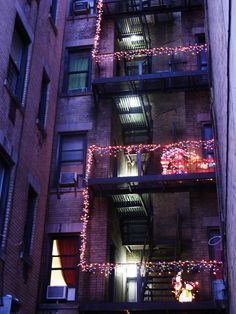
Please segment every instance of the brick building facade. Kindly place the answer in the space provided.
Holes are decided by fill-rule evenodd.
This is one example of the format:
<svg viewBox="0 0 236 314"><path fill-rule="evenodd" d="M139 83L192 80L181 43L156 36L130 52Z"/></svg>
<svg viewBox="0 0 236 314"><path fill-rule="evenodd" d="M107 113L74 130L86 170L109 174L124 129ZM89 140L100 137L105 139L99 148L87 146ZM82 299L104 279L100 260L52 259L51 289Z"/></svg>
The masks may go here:
<svg viewBox="0 0 236 314"><path fill-rule="evenodd" d="M0 313L12 313L6 308L11 302L13 313L67 314L106 313L207 313L225 313L225 296L221 262L222 258L221 221L219 214L221 203L216 201L225 196L224 182L221 187L215 177L215 159L219 157L215 152L213 138L218 139L222 161L226 153L222 148L225 139L217 136L214 122L218 120L218 128L226 131L225 118L220 122L220 105L215 103L215 120L211 121L211 85L206 44L209 35L206 28L206 16L210 26L215 24L205 13L213 12L217 7L206 7L203 0L159 0L39 1L19 0L2 4L0 24L5 40L0 56L1 99L0 114L0 140L1 264L3 307L0 306ZM191 288L196 291L196 299L191 302L179 302L185 297L192 298ZM176 290L175 281L181 272L181 290ZM218 72L219 60L213 66L213 74ZM217 177L224 179L218 167ZM223 40L221 49L227 48Z"/></svg>
<svg viewBox="0 0 236 314"><path fill-rule="evenodd" d="M1 226L0 239L1 297L4 295L0 309L1 313L10 313L8 306L12 305L12 311L24 313L32 313L36 312L39 276L44 226L47 203L47 195L57 96L59 74L64 27L65 15L64 1L59 1L53 13L50 1L38 2L40 1L21 1L1 1L1 49L0 66L1 72L0 135L0 174Z"/></svg>

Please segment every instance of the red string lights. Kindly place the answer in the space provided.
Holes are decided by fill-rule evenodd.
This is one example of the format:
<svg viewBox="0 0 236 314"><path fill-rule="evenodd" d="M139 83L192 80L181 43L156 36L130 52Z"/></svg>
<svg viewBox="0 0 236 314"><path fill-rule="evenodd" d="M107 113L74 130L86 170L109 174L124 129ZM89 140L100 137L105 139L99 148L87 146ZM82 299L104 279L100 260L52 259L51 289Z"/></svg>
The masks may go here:
<svg viewBox="0 0 236 314"><path fill-rule="evenodd" d="M207 44L192 44L184 46L172 47L165 47L167 46L162 47L131 50L126 50L109 53L102 54L98 54L99 51L100 37L102 27L103 7L103 0L98 0L97 5L97 14L96 29L94 39L94 46L92 52L92 57L97 63L106 60L115 60L113 59L121 60L122 58L126 59L131 60L138 56L146 56L171 55L175 55L181 53L185 54L189 53L193 55L199 54L202 51L208 52Z"/></svg>
<svg viewBox="0 0 236 314"><path fill-rule="evenodd" d="M200 157L196 154L197 149L203 148L208 152L213 152L214 148L214 140L204 141L198 140L200 141L182 141L175 143L162 146L159 144L147 144L108 146L97 146L93 145L88 148L85 178L86 186L93 167L94 159L94 155L116 157L118 153L123 152L126 154L133 154L154 152L162 148L161 163L163 167L163 174L174 173L173 170L168 172L168 167L166 164L170 164L182 170L176 173L186 173L182 167L182 157L187 158L191 161L196 160L200 161ZM88 264L86 258L87 236L87 231L89 219L90 203L89 188L87 186L83 191L83 210L81 220L83 224L82 231L80 235L81 239L80 256L80 266L83 271L95 272L98 271L103 274L109 274L119 263L115 264L111 263L92 263ZM146 262L143 266L149 271L155 271L161 273L165 271L173 272L185 270L188 272L205 270L203 271L211 271L214 275L222 267L222 263L215 261L207 261L204 260L200 261L184 261L162 262L153 263L151 262ZM211 161L211 166L215 165L214 160Z"/></svg>

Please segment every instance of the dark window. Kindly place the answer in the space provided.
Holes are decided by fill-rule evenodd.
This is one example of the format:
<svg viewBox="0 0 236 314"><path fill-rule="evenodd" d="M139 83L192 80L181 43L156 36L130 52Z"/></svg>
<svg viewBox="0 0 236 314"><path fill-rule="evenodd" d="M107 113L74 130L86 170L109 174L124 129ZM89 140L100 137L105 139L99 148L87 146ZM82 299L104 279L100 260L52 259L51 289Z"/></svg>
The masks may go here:
<svg viewBox="0 0 236 314"><path fill-rule="evenodd" d="M60 183L67 185L66 183L71 184L73 183L73 180L77 181L78 177L82 178L84 173L85 146L85 134L65 134L60 136L60 141L59 164Z"/></svg>
<svg viewBox="0 0 236 314"><path fill-rule="evenodd" d="M15 27L14 29L9 60L8 66L7 81L9 87L12 93L17 99L19 101L23 100L22 99L24 87L26 68L28 51L29 39L22 25L18 19L16 19Z"/></svg>
<svg viewBox="0 0 236 314"><path fill-rule="evenodd" d="M79 250L79 237L64 236L66 237L54 238L52 239L51 248L50 264L49 285L54 287L59 286L66 286L71 289L70 294L71 298L70 301L75 301L75 288L77 286L78 278ZM68 294L66 299L68 300ZM73 289L74 291L71 291Z"/></svg>
<svg viewBox="0 0 236 314"><path fill-rule="evenodd" d="M202 140L204 141L208 141L212 139L213 139L213 135L212 124L209 122L204 122L206 123L202 123ZM214 151L211 149L205 149L204 147L203 152L203 157L206 158L213 158L214 156Z"/></svg>
<svg viewBox="0 0 236 314"><path fill-rule="evenodd" d="M130 76L135 75L139 75L146 74L150 72L149 58L148 57L146 58L137 58L133 60L127 61L126 60L125 69L125 74Z"/></svg>
<svg viewBox="0 0 236 314"><path fill-rule="evenodd" d="M70 52L69 50L68 61L68 66L66 70L67 71L66 76L66 88L67 92L71 93L76 92L85 92L89 90L90 90L90 53L87 51L75 50L71 50Z"/></svg>
<svg viewBox="0 0 236 314"><path fill-rule="evenodd" d="M24 230L23 243L23 251L22 249L23 256L21 257L25 258L30 257L32 252L32 246L34 231L35 227L36 209L37 194L33 189L32 187L29 187L28 195L27 208L26 218Z"/></svg>
<svg viewBox="0 0 236 314"><path fill-rule="evenodd" d="M0 158L0 243L1 243L5 240L4 237L4 230L3 232L5 218L6 210L6 205L8 193L9 181L10 173L9 168Z"/></svg>
<svg viewBox="0 0 236 314"><path fill-rule="evenodd" d="M50 14L51 18L55 24L56 20L57 6L57 0L52 0L50 8Z"/></svg>
<svg viewBox="0 0 236 314"><path fill-rule="evenodd" d="M41 88L41 93L39 106L38 115L38 124L40 128L44 129L45 125L46 112L47 106L47 99L48 93L49 79L46 73L44 72L43 74Z"/></svg>
<svg viewBox="0 0 236 314"><path fill-rule="evenodd" d="M93 0L83 1L85 0L72 0L71 3L70 9L70 13L71 15L88 14L94 14L95 12L95 1Z"/></svg>
<svg viewBox="0 0 236 314"><path fill-rule="evenodd" d="M207 55L206 51L201 51L198 56L198 63L199 69L204 71L205 69L205 72L208 68L207 59ZM197 44L202 45L204 45L206 43L205 38L205 34L201 33L203 34L198 34L197 37Z"/></svg>

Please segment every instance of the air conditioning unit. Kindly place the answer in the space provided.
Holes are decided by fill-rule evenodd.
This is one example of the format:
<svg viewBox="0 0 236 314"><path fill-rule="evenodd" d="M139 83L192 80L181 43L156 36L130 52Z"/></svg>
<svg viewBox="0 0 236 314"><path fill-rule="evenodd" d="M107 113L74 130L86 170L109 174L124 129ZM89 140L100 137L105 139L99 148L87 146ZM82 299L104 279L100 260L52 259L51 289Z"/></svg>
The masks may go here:
<svg viewBox="0 0 236 314"><path fill-rule="evenodd" d="M49 300L55 300L60 299L62 300L67 298L67 287L65 286L48 286L47 289L47 293L46 298Z"/></svg>
<svg viewBox="0 0 236 314"><path fill-rule="evenodd" d="M73 186L77 185L78 181L78 174L75 172L62 172L60 173L60 177L59 184L62 186L69 186L73 185Z"/></svg>
<svg viewBox="0 0 236 314"><path fill-rule="evenodd" d="M73 12L75 15L80 14L88 14L90 9L90 6L88 1L75 1L73 4Z"/></svg>

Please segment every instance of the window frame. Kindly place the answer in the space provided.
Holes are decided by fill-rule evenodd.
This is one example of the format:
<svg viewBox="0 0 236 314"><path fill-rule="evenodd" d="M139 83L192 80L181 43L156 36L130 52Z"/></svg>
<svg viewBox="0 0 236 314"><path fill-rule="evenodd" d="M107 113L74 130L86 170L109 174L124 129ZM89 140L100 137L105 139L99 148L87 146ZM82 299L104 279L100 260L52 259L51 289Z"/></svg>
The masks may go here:
<svg viewBox="0 0 236 314"><path fill-rule="evenodd" d="M51 274L51 273L54 268L52 268L53 257L58 257L62 255L53 256L53 241L55 240L66 239L73 239L77 240L78 245L77 248L77 255L76 253L77 258L77 262L76 264L78 265L80 261L80 245L81 243L80 238L80 234L78 233L75 234L73 233L64 234L66 233L62 234L52 234L49 236L48 243L47 266L48 264L47 271L47 275L46 286L44 290L44 298L46 299L46 296L47 286L50 286ZM75 283L75 288L74 286L76 292L75 295L75 299L74 301L62 300L59 302L69 302L69 303L73 302L77 302L78 298L78 294L79 274L79 269L80 268L77 267L73 268L68 268L75 270L75 276L76 274ZM57 302L57 300L45 300L48 302L53 302L53 303ZM63 267L61 268L55 268L55 270L59 269L63 269Z"/></svg>
<svg viewBox="0 0 236 314"><path fill-rule="evenodd" d="M86 1L84 0L80 0L79 1L80 2L89 2L89 13L82 13L79 15L84 15L89 14L91 15L96 13L96 0L90 0ZM76 16L79 14L75 14L73 10L73 6L74 2L75 2L79 0L70 0L72 1L70 1L69 10L69 16ZM93 5L91 7L91 3L90 3L91 1Z"/></svg>
<svg viewBox="0 0 236 314"><path fill-rule="evenodd" d="M34 239L36 223L36 215L38 199L38 194L30 184L28 190L27 202L27 206L25 218L24 232L23 234L22 247L21 256L23 260L29 264L31 264L32 248Z"/></svg>
<svg viewBox="0 0 236 314"><path fill-rule="evenodd" d="M45 130L46 126L46 122L48 105L49 92L50 80L48 75L46 71L44 69L43 71L41 84L40 95L40 99L39 103L37 119L37 123L38 127L42 130Z"/></svg>
<svg viewBox="0 0 236 314"><path fill-rule="evenodd" d="M92 64L91 51L91 47L87 47L81 48L74 47L72 48L66 48L65 57L64 77L64 81L63 88L64 92L69 95L78 94L82 94L86 93L91 92L91 78ZM84 87L84 90L80 89L80 88L73 90L69 90L69 80L70 74L75 74L77 73L87 73L87 87ZM80 57L87 57L88 59L88 67L87 71L70 71L70 65L71 55L73 54L77 54L82 56Z"/></svg>
<svg viewBox="0 0 236 314"><path fill-rule="evenodd" d="M58 185L60 178L61 171L62 165L62 149L63 137L77 136L82 138L83 148L83 159L81 160L74 160L68 161L68 163L71 162L77 163L75 162L82 163L83 165L83 172L81 176L84 177L85 171L86 154L87 148L87 136L86 132L63 132L58 135L58 146L57 159L56 178L56 185Z"/></svg>
<svg viewBox="0 0 236 314"><path fill-rule="evenodd" d="M3 236L0 236L0 252L3 248L3 243L5 242L4 235L4 231L3 231L5 223L7 202L9 194L10 175L11 173L11 166L0 154L0 163L2 166L4 172L2 180L0 195L0 234Z"/></svg>
<svg viewBox="0 0 236 314"><path fill-rule="evenodd" d="M213 126L211 122L212 121L203 121L205 122L201 122L201 136L203 141L207 141L205 134L205 130L207 126L210 126L211 130L212 137L210 138L212 139L214 138L213 133ZM204 149L204 145L202 149L202 154L204 158L207 158L209 154L210 155L214 158L214 151L210 150L208 150ZM208 140L210 140L209 138Z"/></svg>
<svg viewBox="0 0 236 314"><path fill-rule="evenodd" d="M53 0L51 1L50 10L50 16L51 20L55 26L56 23L57 13L57 8L58 4L57 0Z"/></svg>
<svg viewBox="0 0 236 314"><path fill-rule="evenodd" d="M29 46L31 42L31 41L18 15L16 17L14 28L12 35L11 48L9 56L7 74L7 86L11 94L17 102L22 103L26 78L26 71L28 59L29 51ZM22 44L22 52L21 61L18 69L16 63L13 59L12 54L12 48L14 37L14 33L16 32L20 39ZM11 76L15 76L15 84L13 85L14 81L11 77Z"/></svg>

